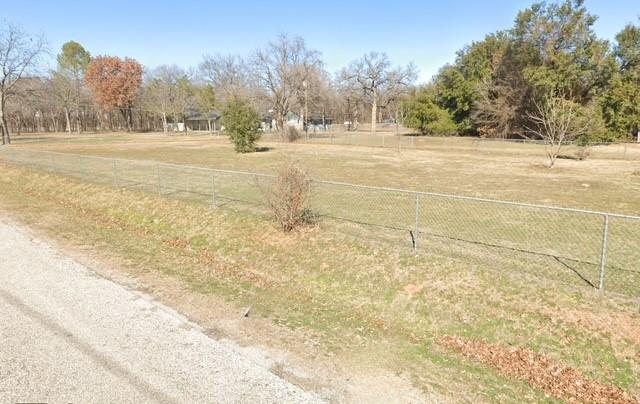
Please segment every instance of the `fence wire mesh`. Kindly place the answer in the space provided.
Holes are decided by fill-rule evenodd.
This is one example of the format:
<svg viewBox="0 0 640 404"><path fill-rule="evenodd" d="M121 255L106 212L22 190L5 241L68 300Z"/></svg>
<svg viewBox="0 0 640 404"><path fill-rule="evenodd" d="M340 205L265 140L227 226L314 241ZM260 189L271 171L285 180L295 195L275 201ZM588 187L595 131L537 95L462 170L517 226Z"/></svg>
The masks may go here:
<svg viewBox="0 0 640 404"><path fill-rule="evenodd" d="M640 217L475 198L313 180L310 209L318 216L357 224L366 231L357 233L362 237L373 238L379 234L393 234L391 238L416 251L445 256L475 266L514 272L571 284L586 286L632 297L640 297ZM127 160L20 149L14 147L0 151L0 159L9 163L116 187L160 194L167 197L196 201L214 207L239 204L264 212L268 204L266 195L276 179L272 175L195 167L148 161Z"/></svg>
<svg viewBox="0 0 640 404"><path fill-rule="evenodd" d="M326 145L372 147L399 150L434 150L445 152L484 154L507 154L546 157L546 147L543 141L524 139L506 139L448 136L419 136L405 128L392 126L381 127L379 132L373 133L365 131L348 131L341 125L332 125L331 130L300 132L296 143ZM567 143L563 148L559 158L577 159L582 153L587 153L591 158L617 160L640 160L640 142L630 142L604 142L591 144L585 149L575 144ZM92 134L74 135L27 133L13 136L12 141L18 144L41 143L54 144L83 144L89 139L93 142L119 142L132 140L126 135L103 132ZM193 141L206 138L208 142L219 142L228 143L228 137L220 132L213 133L196 131L170 133L164 135L160 133L136 134L137 140L144 138L151 139L159 136ZM275 132L267 132L262 134L261 140L265 142L290 142Z"/></svg>
<svg viewBox="0 0 640 404"><path fill-rule="evenodd" d="M382 127L379 132L373 133L365 131L348 131L338 125L333 125L333 130L304 133L300 132L300 137L295 143L321 144L326 145L371 147L401 150L436 150L446 152L458 152L484 154L512 154L532 156L546 156L546 147L544 141L531 139L508 139L450 136L421 136L406 128ZM580 154L587 153L591 158L621 160L640 160L640 142L606 142L594 143L585 148L569 142L563 146L560 158L578 159ZM277 133L269 132L263 135L262 140L269 142L288 142Z"/></svg>

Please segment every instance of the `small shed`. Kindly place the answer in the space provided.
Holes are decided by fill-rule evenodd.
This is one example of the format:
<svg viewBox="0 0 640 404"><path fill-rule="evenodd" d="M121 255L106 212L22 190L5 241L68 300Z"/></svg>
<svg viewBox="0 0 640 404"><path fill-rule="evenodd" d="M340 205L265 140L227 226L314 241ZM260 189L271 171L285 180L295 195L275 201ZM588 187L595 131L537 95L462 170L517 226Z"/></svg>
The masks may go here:
<svg viewBox="0 0 640 404"><path fill-rule="evenodd" d="M221 115L219 112L215 111L214 112L204 113L199 113L193 114L187 117L185 122L187 126L188 130L197 131L205 131L214 132L219 131L221 127L220 123Z"/></svg>
<svg viewBox="0 0 640 404"><path fill-rule="evenodd" d="M310 115L307 123L308 131L316 132L321 131L327 131L331 130L333 122L333 118L323 114L318 115Z"/></svg>

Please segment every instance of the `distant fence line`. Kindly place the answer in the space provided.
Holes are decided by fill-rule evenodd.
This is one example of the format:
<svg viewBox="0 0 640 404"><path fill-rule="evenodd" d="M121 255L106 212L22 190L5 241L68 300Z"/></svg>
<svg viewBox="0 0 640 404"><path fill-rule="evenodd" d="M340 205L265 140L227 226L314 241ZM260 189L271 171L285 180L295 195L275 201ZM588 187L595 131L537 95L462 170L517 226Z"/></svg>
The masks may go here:
<svg viewBox="0 0 640 404"><path fill-rule="evenodd" d="M338 182L312 180L311 209L319 216L368 226L369 230L357 235L372 238L376 229L417 251L444 256L470 265L497 268L588 286L633 297L640 297L640 217L611 213L444 194L350 184ZM214 169L149 161L108 158L5 147L0 150L0 161L117 187L156 193L169 197L198 201L216 207L236 203L264 208L268 205L263 190L268 188L276 177L269 174Z"/></svg>
<svg viewBox="0 0 640 404"><path fill-rule="evenodd" d="M452 136L427 136L391 131L382 131L375 133L342 131L338 132L300 132L300 138L295 142L310 144L321 144L370 147L404 150L422 150L440 147L449 147L470 149L477 152L482 151L505 151L504 147L510 144L514 145L545 146L545 141L538 139L516 139ZM626 160L640 160L640 142L593 142L586 147L594 153L592 157L601 158L610 158ZM263 141L274 142L288 142L279 137L278 133L268 132L263 137ZM565 152L570 152L579 146L574 142L564 142ZM512 149L513 152L526 153L527 149ZM539 152L545 152L541 147ZM561 157L567 157L566 153Z"/></svg>
<svg viewBox="0 0 640 404"><path fill-rule="evenodd" d="M300 138L293 143L327 145L370 147L403 150L456 149L477 152L506 152L524 155L530 154L541 155L545 154L543 141L532 139L508 139L452 136L448 137L428 136L420 136L403 133L385 132L381 131L377 133L341 131L335 132L327 131L311 132L300 132ZM625 160L640 160L640 143L628 142L599 142L588 145L592 158L618 159ZM121 136L109 136L114 132L101 132L97 133L79 135L43 134L26 134L14 136L13 140L16 144L37 143L77 143L87 139L116 140ZM216 141L228 141L227 136L219 132L191 131L189 132L169 132L165 134L161 132L135 133L136 136L168 136L172 138L210 138ZM262 138L263 142L289 143L276 132L265 132ZM579 158L571 155L578 147L573 143L567 142L561 157Z"/></svg>

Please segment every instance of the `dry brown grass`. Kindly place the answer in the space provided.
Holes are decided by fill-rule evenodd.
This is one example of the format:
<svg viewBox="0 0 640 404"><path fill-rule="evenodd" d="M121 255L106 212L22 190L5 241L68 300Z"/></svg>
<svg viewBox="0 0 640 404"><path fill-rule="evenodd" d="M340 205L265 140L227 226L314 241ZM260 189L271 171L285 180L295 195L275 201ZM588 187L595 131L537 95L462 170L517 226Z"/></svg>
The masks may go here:
<svg viewBox="0 0 640 404"><path fill-rule="evenodd" d="M308 169L313 178L353 183L517 201L616 212L636 215L640 214L640 182L634 172L638 170L638 160L605 159L596 152L600 146L592 148L592 156L586 161L563 160L552 170L545 168L546 158L534 145L500 144L475 150L467 139L434 139L435 146L419 150L404 150L318 144L263 143L270 149L265 152L236 156L226 138L213 136L160 136L151 134L127 135L120 134L62 142L57 141L24 144L25 147L101 156L153 160L217 168L272 173L293 157Z"/></svg>
<svg viewBox="0 0 640 404"><path fill-rule="evenodd" d="M348 224L322 223L317 227L285 234L264 217L228 209L210 210L203 206L134 191L120 190L5 166L0 181L0 205L22 219L76 245L118 257L139 272L162 274L182 281L195 292L219 296L240 307L252 306L254 314L309 334L328 351L347 355L369 365L408 371L418 387L439 392L455 401L519 402L548 400L543 391L485 364L475 364L437 348L434 335L457 335L495 345L521 347L577 370L600 385L616 386L632 395L640 395L640 339L635 334L640 323L636 305L597 296L594 292L509 271L518 261L492 255L491 269L441 252L434 243L418 257L405 250L353 236L359 230ZM74 143L53 143L27 146L77 153L174 162L272 173L293 154L315 177L353 182L577 206L636 213L640 202L640 182L632 173L636 169L632 162L601 160L563 161L557 169L547 170L537 155L514 157L513 152L433 151L402 151L322 145L273 144L268 152L237 157L222 139L148 136L125 136Z"/></svg>

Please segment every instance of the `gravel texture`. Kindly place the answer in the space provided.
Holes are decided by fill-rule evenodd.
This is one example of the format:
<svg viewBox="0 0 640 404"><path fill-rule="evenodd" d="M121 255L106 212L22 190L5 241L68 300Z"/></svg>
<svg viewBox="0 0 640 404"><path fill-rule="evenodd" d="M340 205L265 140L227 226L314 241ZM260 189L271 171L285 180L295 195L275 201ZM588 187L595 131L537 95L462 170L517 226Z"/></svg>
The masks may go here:
<svg viewBox="0 0 640 404"><path fill-rule="evenodd" d="M90 270L33 237L27 230L0 218L0 402L120 402L172 402L208 403L212 402L295 403L318 402L319 398L278 377L230 344L214 340L205 335L199 327L171 309L156 302L146 295L126 288L98 276Z"/></svg>

